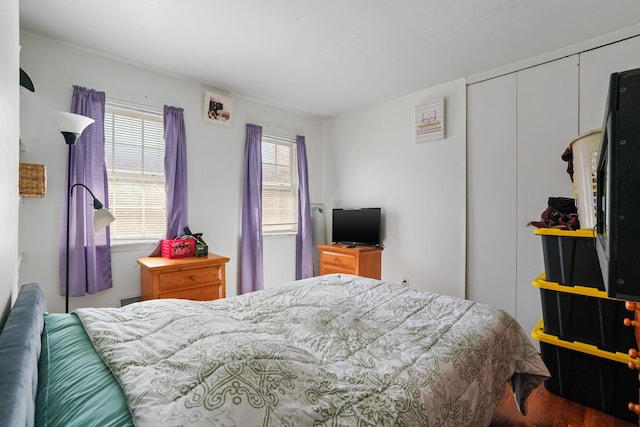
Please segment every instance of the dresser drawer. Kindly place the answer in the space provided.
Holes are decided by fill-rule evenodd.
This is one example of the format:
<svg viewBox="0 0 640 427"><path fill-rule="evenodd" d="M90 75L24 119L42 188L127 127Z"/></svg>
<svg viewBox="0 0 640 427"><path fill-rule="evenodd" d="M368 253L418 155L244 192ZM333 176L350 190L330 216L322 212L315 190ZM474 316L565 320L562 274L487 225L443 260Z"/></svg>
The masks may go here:
<svg viewBox="0 0 640 427"><path fill-rule="evenodd" d="M210 285L199 287L163 292L160 294L160 298L173 298L194 300L201 301L208 301L221 298L222 296L222 284L218 284L216 285Z"/></svg>
<svg viewBox="0 0 640 427"><path fill-rule="evenodd" d="M356 263L356 259L354 255L327 251L322 253L321 262L324 266L329 267L329 266L351 270L355 269Z"/></svg>
<svg viewBox="0 0 640 427"><path fill-rule="evenodd" d="M146 300L158 298L176 298L196 300L211 300L225 297L225 266L229 258L210 253L205 257L191 257L171 259L159 257L150 257L140 258L136 261L140 267L141 289L141 300Z"/></svg>
<svg viewBox="0 0 640 427"><path fill-rule="evenodd" d="M200 286L208 284L220 284L221 282L220 266L216 266L210 268L188 269L171 272L164 272L159 275L159 289L162 293Z"/></svg>
<svg viewBox="0 0 640 427"><path fill-rule="evenodd" d="M353 269L346 268L342 268L338 266L335 266L326 264L322 264L321 267L320 275L333 274L350 274L352 275L356 273Z"/></svg>

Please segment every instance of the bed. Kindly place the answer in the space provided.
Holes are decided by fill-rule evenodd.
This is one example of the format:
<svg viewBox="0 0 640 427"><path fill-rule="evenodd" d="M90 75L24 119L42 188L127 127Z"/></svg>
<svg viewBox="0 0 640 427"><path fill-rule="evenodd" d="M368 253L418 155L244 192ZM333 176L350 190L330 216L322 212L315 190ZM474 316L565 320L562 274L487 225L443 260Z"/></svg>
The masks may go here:
<svg viewBox="0 0 640 427"><path fill-rule="evenodd" d="M37 284L24 285L0 335L0 418L9 425L44 425L157 426L161 425L272 426L355 426L360 425L449 426L489 426L496 405L509 382L521 412L526 413L526 396L550 375L520 324L506 313L490 306L376 280L346 275L327 275L285 284L276 288L211 302L179 300L152 300L117 308L83 308L71 314L46 314L42 292Z"/></svg>

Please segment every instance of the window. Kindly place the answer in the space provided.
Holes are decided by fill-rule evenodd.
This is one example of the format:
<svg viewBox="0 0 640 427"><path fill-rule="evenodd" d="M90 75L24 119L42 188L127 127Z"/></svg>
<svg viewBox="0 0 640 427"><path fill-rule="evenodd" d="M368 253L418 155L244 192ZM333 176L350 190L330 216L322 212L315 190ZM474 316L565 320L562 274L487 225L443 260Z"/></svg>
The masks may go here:
<svg viewBox="0 0 640 427"><path fill-rule="evenodd" d="M293 233L297 231L298 190L296 145L293 141L262 135L262 220L263 234Z"/></svg>
<svg viewBox="0 0 640 427"><path fill-rule="evenodd" d="M161 239L166 229L166 203L164 165L164 157L165 145L164 140L163 117L161 112L142 111L124 106L107 103L105 117L105 161L107 170L109 190L109 209L117 219L110 225L112 243L129 243Z"/></svg>

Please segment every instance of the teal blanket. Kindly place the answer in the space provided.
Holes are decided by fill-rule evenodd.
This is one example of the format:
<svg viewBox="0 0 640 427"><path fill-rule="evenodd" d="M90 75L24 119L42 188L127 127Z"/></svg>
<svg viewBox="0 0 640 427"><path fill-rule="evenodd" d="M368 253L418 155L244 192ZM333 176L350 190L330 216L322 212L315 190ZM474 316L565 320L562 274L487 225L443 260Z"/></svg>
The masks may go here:
<svg viewBox="0 0 640 427"><path fill-rule="evenodd" d="M36 426L134 426L120 386L95 351L81 323L75 314L45 314L45 326L42 339L42 352L39 364L39 376L36 403Z"/></svg>

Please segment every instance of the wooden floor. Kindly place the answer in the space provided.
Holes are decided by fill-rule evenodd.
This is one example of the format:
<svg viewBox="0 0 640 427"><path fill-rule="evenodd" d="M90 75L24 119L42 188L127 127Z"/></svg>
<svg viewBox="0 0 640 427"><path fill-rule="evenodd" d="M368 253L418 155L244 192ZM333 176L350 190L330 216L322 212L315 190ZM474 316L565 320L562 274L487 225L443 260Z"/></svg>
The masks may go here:
<svg viewBox="0 0 640 427"><path fill-rule="evenodd" d="M527 416L523 416L517 410L511 389L507 387L506 391L494 414L490 427L570 427L634 427L640 424L627 422L590 408L565 399L549 392L541 385L529 396Z"/></svg>

